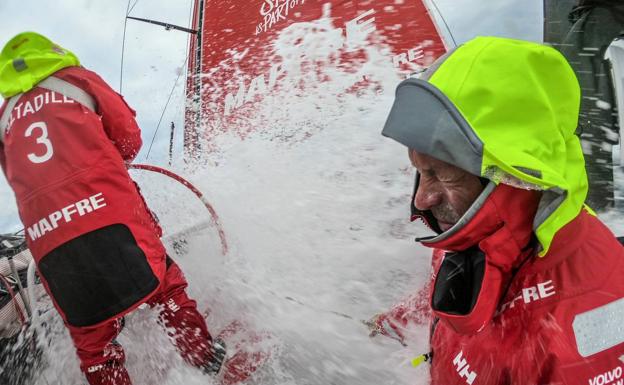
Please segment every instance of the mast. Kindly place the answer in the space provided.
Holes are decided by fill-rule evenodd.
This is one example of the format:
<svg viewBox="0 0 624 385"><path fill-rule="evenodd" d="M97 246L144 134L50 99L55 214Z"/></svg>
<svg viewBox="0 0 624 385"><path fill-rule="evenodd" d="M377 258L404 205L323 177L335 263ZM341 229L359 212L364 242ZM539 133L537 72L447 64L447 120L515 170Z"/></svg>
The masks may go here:
<svg viewBox="0 0 624 385"><path fill-rule="evenodd" d="M203 33L204 5L205 0L195 0L193 7L193 17L192 28L198 32L190 38L188 72L186 98L187 96L187 112L185 117L184 136L184 154L186 159L196 156L200 148L200 131L202 115L201 106L201 86Z"/></svg>

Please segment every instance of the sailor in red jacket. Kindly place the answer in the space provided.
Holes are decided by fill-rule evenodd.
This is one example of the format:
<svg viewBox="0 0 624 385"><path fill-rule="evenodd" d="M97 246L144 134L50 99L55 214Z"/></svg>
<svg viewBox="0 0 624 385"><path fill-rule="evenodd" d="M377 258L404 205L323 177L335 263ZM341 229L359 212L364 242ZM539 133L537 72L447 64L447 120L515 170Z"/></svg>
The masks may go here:
<svg viewBox="0 0 624 385"><path fill-rule="evenodd" d="M115 340L122 326L123 316L143 303L162 308L160 315L165 326L173 330L175 344L185 360L209 373L218 373L224 354L223 346L211 338L204 319L185 291L187 283L180 269L168 256L160 239L161 231L125 168L140 150L141 139L134 112L98 75L80 66L76 55L35 33L21 33L9 41L0 54L0 91L6 100L0 112L0 164L15 194L28 245L34 257L44 285L71 334L84 372L90 384L131 384L124 366L124 350Z"/></svg>
<svg viewBox="0 0 624 385"><path fill-rule="evenodd" d="M522 385L591 385L624 384L624 248L584 202L588 189L581 145L576 133L580 100L579 85L570 66L556 50L539 44L500 38L476 38L439 59L420 79L407 79L399 85L383 134L406 146L417 173L411 216L422 219L438 235L418 239L423 245L434 248L434 270L428 303L433 315L431 323L431 383L445 385L515 384ZM423 308L415 298L370 322L377 332L402 340L404 328L422 321Z"/></svg>

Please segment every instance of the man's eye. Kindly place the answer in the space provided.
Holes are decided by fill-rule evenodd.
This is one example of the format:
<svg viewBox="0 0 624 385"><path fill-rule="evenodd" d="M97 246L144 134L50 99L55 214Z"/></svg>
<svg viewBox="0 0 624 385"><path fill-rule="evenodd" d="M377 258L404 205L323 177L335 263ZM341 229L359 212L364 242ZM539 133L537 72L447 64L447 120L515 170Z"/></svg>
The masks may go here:
<svg viewBox="0 0 624 385"><path fill-rule="evenodd" d="M454 176L446 175L439 175L438 178L439 181L443 183L452 183L456 181L458 179Z"/></svg>

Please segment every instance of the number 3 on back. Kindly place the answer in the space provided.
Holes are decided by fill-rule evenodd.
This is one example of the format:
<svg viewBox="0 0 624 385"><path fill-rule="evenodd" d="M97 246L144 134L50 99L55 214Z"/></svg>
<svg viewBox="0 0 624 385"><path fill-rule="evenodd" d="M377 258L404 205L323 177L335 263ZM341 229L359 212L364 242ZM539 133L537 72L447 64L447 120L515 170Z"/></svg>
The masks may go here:
<svg viewBox="0 0 624 385"><path fill-rule="evenodd" d="M53 155L53 147L48 137L48 132L46 123L41 121L33 123L26 129L25 133L25 137L30 137L33 133L33 131L37 128L41 129L41 134L36 138L36 142L45 146L46 152L42 155L38 155L34 153L29 153L28 158L31 162L36 163L43 163L49 160Z"/></svg>

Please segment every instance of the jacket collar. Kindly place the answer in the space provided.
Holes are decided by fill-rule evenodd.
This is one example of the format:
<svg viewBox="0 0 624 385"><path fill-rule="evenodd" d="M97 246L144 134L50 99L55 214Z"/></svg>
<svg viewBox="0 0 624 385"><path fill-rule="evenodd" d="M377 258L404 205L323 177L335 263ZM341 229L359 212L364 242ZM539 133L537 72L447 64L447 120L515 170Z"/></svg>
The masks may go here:
<svg viewBox="0 0 624 385"><path fill-rule="evenodd" d="M423 245L448 251L435 274L431 303L434 314L458 333L463 334L476 333L490 322L515 272L528 259L535 255L532 239L534 239L532 226L534 217L538 207L541 194L537 191L520 189L501 184L486 189L457 224L445 232L433 238L420 240Z"/></svg>
<svg viewBox="0 0 624 385"><path fill-rule="evenodd" d="M435 237L418 239L424 246L452 251L462 251L474 246L479 246L485 253L491 253L501 260L509 259L509 254L515 254L526 247L532 239L533 231L533 220L539 204L540 196L539 191L519 189L508 185L500 184L494 187L490 184L468 210L457 225ZM421 217L426 221L423 215L417 213L414 217Z"/></svg>

